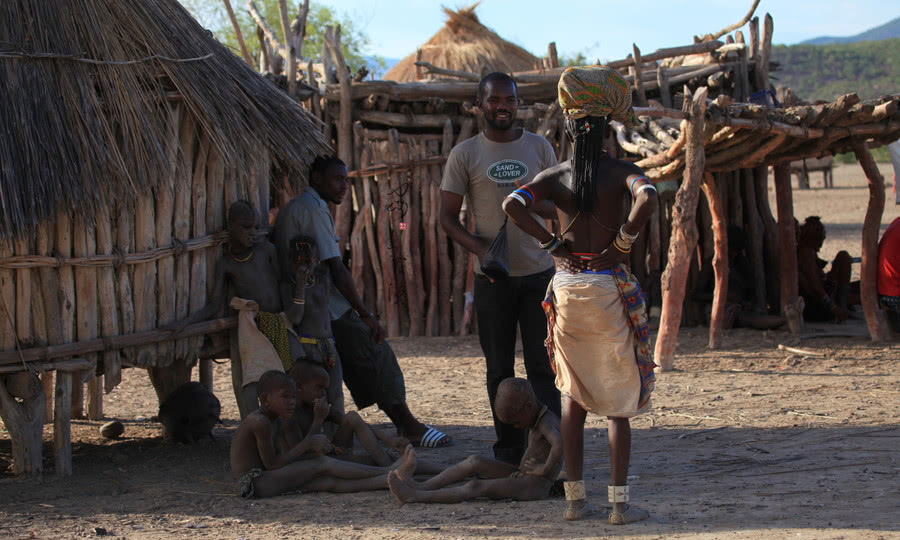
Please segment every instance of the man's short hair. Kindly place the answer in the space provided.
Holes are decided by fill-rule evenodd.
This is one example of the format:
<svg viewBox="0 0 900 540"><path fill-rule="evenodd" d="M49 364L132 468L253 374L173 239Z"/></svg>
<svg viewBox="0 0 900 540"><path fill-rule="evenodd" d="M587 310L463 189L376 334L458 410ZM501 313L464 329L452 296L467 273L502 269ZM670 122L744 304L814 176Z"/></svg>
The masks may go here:
<svg viewBox="0 0 900 540"><path fill-rule="evenodd" d="M321 174L328 170L328 168L334 165L338 165L346 167L346 165L342 160L335 156L319 155L321 156L316 157L310 166L310 176L317 172Z"/></svg>
<svg viewBox="0 0 900 540"><path fill-rule="evenodd" d="M268 394L279 388L283 388L285 387L291 389L295 388L295 384L292 378L282 371L271 370L264 373L257 382L257 391L259 395Z"/></svg>
<svg viewBox="0 0 900 540"><path fill-rule="evenodd" d="M252 205L246 200L241 199L234 202L229 208L227 217L227 221L231 222L239 218L245 217L256 218L256 212Z"/></svg>
<svg viewBox="0 0 900 540"><path fill-rule="evenodd" d="M517 94L517 84L513 78L509 74L501 72L492 72L483 77L479 83L477 94L477 98L480 102L486 92L488 83L504 82L508 82L512 84Z"/></svg>

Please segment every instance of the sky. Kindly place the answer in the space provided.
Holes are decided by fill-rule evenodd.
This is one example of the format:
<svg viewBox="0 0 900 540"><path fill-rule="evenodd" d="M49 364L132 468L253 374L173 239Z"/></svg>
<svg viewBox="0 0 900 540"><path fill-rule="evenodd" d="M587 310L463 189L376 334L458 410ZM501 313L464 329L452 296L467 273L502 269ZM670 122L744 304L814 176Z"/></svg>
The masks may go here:
<svg viewBox="0 0 900 540"><path fill-rule="evenodd" d="M548 42L555 41L560 55L584 52L590 60L608 61L623 58L631 53L634 42L644 54L660 48L691 44L693 35L714 32L741 19L752 4L752 0L642 0L630 2L614 2L607 0L483 0L476 11L480 21L506 39L522 46L537 56L545 56ZM402 58L411 53L441 28L445 20L441 4L452 8L469 6L472 1L430 0L318 0L351 17L371 39L371 50L366 52L388 58ZM762 0L755 13L761 17L770 12L774 19L773 43L792 44L822 35L839 36L854 35L900 16L900 3L895 0Z"/></svg>

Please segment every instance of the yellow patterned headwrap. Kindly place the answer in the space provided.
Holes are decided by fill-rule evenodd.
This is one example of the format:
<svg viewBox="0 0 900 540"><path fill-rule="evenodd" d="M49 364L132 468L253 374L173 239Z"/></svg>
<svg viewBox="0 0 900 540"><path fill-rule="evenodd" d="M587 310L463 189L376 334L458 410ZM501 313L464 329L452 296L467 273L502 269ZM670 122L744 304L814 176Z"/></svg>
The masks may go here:
<svg viewBox="0 0 900 540"><path fill-rule="evenodd" d="M616 70L597 66L576 68L570 66L561 76L558 83L559 102L566 117L578 119L588 116L605 116L628 125L634 125L638 122L632 107L632 96L630 86Z"/></svg>

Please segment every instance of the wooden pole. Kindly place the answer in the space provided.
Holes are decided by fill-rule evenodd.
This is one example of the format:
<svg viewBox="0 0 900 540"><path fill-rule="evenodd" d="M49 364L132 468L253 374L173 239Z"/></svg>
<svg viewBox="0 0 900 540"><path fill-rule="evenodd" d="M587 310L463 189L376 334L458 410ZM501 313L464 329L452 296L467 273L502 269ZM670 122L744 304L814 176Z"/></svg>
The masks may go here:
<svg viewBox="0 0 900 540"><path fill-rule="evenodd" d="M40 379L33 372L19 372L11 375L0 377L0 415L10 438L13 462L12 469L15 474L38 474L42 472L42 435L44 420L45 397ZM6 316L3 311L0 306L0 316Z"/></svg>
<svg viewBox="0 0 900 540"><path fill-rule="evenodd" d="M176 181L177 188L174 194L174 203L175 207L173 227L174 238L183 242L191 238L191 219L193 172L193 163L195 152L196 133L195 122L191 114L183 114L181 119L178 138L181 151L177 154ZM187 252L175 255L175 291L176 301L175 320L182 320L190 314L190 272L191 254ZM175 358L186 361L189 355L190 341L182 339L175 342ZM217 257L220 250L208 250Z"/></svg>
<svg viewBox="0 0 900 540"><path fill-rule="evenodd" d="M870 151L864 141L855 141L853 148L854 152L865 173L868 182L869 198L862 231L862 262L860 280L860 290L861 300L871 341L876 342L890 340L891 333L884 314L878 303L877 283L878 265L878 246L880 225L885 203L884 179L879 171Z"/></svg>
<svg viewBox="0 0 900 540"><path fill-rule="evenodd" d="M634 87L636 94L636 106L647 107L647 100L643 85L642 76L643 65L640 51L637 45L633 43L634 65Z"/></svg>
<svg viewBox="0 0 900 540"><path fill-rule="evenodd" d="M352 111L352 103L350 75L341 48L341 27L338 25L334 27L326 27L324 44L335 65L340 88L340 101L339 114L337 124L338 157L347 164L351 164L353 160ZM346 203L337 206L335 221L336 233L339 239L339 247L342 254L346 252L349 242L349 236L351 228L351 207Z"/></svg>
<svg viewBox="0 0 900 540"><path fill-rule="evenodd" d="M62 477L72 476L71 424L72 392L73 384L73 373L69 371L56 371L56 378L54 422L54 454L56 475Z"/></svg>
<svg viewBox="0 0 900 540"><path fill-rule="evenodd" d="M75 315L76 303L74 269L70 267L62 267L58 269L59 283L59 297L61 325L61 341L66 344L75 340ZM71 219L67 212L59 212L56 221L56 255L64 257L72 256L72 232ZM78 388L77 397L74 386L71 394L75 406L70 408L71 414L79 417L83 416L81 382L79 379L77 383Z"/></svg>
<svg viewBox="0 0 900 540"><path fill-rule="evenodd" d="M715 286L709 330L709 349L717 349L721 346L728 291L728 271L727 221L720 191L713 173L705 172L702 188L707 200L712 220L712 230L714 239L713 258L713 266L715 277Z"/></svg>
<svg viewBox="0 0 900 540"><path fill-rule="evenodd" d="M663 303L658 337L655 346L655 358L661 372L674 368L674 355L682 314L682 309L691 256L697 243L696 211L699 192L703 179L705 160L704 139L707 87L701 87L690 100L690 118L686 142L686 166L683 180L676 195L675 205L672 217L672 236L668 256L668 264L662 276ZM686 103L690 96L690 91L686 86L684 92Z"/></svg>
<svg viewBox="0 0 900 540"><path fill-rule="evenodd" d="M230 0L223 0L225 7L235 33L236 38L240 48L243 59L252 67L254 64L246 45L243 36L242 31L233 10Z"/></svg>
<svg viewBox="0 0 900 540"><path fill-rule="evenodd" d="M98 271L98 301L100 312L100 336L114 336L119 334L119 324L116 306L116 292L114 271L113 267L100 267ZM102 357L104 372L103 379L105 392L110 392L121 382L121 364L119 351L104 351ZM113 235L110 212L104 208L97 213L97 252L113 254Z"/></svg>
<svg viewBox="0 0 900 540"><path fill-rule="evenodd" d="M285 0L279 0L279 13L282 32L287 51L285 59L287 63L287 72L288 94L291 98L296 97L297 83L297 61L295 48L293 46L293 38Z"/></svg>
<svg viewBox="0 0 900 540"><path fill-rule="evenodd" d="M395 337L400 335L400 318L397 300L397 289L396 276L394 271L393 252L390 227L390 213L386 208L390 200L390 173L376 177L379 202L376 215L378 247L382 269L382 274L384 286L385 327L389 337ZM387 158L388 152L381 152L382 159ZM388 144L382 143L377 146L384 148Z"/></svg>
<svg viewBox="0 0 900 540"><path fill-rule="evenodd" d="M97 290L97 273L95 268L75 267L77 323L77 340L88 340L98 336ZM75 374L75 384L82 389L84 381L89 381L87 411L88 418L92 420L99 420L102 416L102 381L96 378L94 372L98 355L92 354L85 357L91 362L91 368ZM73 229L73 250L75 256L90 256L96 254L96 239L95 228L86 220L82 218L76 218Z"/></svg>
<svg viewBox="0 0 900 540"><path fill-rule="evenodd" d="M673 104L669 82L666 68L659 66L657 70L657 82L659 89L660 97L664 107L668 108L672 108Z"/></svg>
<svg viewBox="0 0 900 540"><path fill-rule="evenodd" d="M759 48L759 53L756 57L756 68L755 72L756 78L756 85L759 90L765 90L769 88L769 64L771 52L773 29L773 18L767 13L764 18L763 27L763 33Z"/></svg>
<svg viewBox="0 0 900 540"><path fill-rule="evenodd" d="M557 47L555 42L550 42L548 45L548 56L550 67L551 69L559 67L559 60L557 51Z"/></svg>
<svg viewBox="0 0 900 540"><path fill-rule="evenodd" d="M780 274L780 292L782 312L786 319L791 332L796 334L802 330L803 323L802 316L801 301L798 295L798 268L796 246L796 234L794 222L790 168L790 164L781 164L774 167L774 176L778 222Z"/></svg>
<svg viewBox="0 0 900 540"><path fill-rule="evenodd" d="M780 305L779 296L779 272L770 271L779 268L778 227L771 210L768 192L768 167L764 166L754 168L754 187L756 191L756 198L759 214L762 219L764 230L764 248L765 268L770 269L767 273L766 283L767 308L771 308Z"/></svg>
<svg viewBox="0 0 900 540"><path fill-rule="evenodd" d="M744 203L744 228L747 234L749 255L752 273L753 297L753 305L756 310L765 311L767 304L765 260L764 255L764 226L759 213L752 169L741 169L739 173L741 192Z"/></svg>

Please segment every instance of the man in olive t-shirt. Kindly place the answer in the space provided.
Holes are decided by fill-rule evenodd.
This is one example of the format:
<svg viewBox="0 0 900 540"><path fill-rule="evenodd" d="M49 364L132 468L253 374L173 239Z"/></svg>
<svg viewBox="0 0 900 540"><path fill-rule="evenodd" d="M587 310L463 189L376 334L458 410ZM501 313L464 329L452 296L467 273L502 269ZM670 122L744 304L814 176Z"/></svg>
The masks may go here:
<svg viewBox="0 0 900 540"><path fill-rule="evenodd" d="M480 261L505 219L501 206L504 198L515 189L529 182L540 172L557 164L554 150L545 138L513 127L518 101L515 82L505 73L491 73L481 80L476 101L484 115L486 126L484 131L454 147L447 161L441 186L441 226L453 240L478 257L474 294L479 336L487 367L487 386L498 441L494 444L494 455L498 460L518 464L526 444L526 432L499 421L494 410L497 387L503 379L514 376L515 351L517 327L521 331L525 370L538 398L556 414L560 415L560 395L556 387L544 344L547 328L541 304L554 271L554 263L549 253L533 238L511 223L507 224L510 278L494 282L480 273ZM459 215L464 196L475 219L474 236L461 225ZM556 218L551 206L541 213L547 217Z"/></svg>

